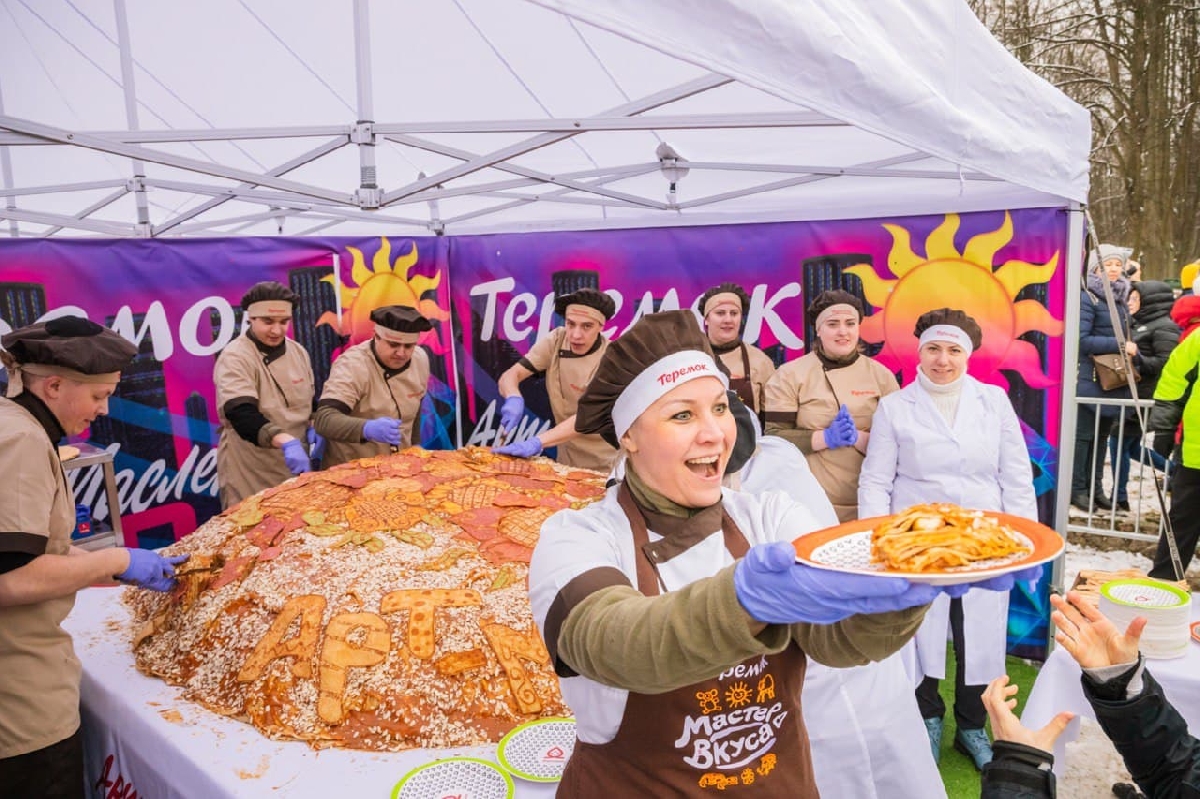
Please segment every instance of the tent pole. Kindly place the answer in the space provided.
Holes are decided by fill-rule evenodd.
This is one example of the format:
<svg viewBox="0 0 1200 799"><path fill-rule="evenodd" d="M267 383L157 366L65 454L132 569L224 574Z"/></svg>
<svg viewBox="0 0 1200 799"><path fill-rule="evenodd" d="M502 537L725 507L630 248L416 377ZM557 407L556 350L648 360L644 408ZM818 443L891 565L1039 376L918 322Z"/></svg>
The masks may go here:
<svg viewBox="0 0 1200 799"><path fill-rule="evenodd" d="M0 151L0 178L2 178L4 190L8 191L13 189L13 178L11 157L8 146L1 146ZM9 235L15 238L20 236L19 224L16 219L9 217ZM12 211L16 209L16 195L8 194L5 203L7 210ZM0 115L4 114L2 85L0 87Z"/></svg>
<svg viewBox="0 0 1200 799"><path fill-rule="evenodd" d="M375 145L370 30L368 0L354 0L355 55L358 119L352 130L351 141L358 145L360 160L360 187L355 194L359 207L366 209L379 208L382 193L378 187L375 156Z"/></svg>
<svg viewBox="0 0 1200 799"><path fill-rule="evenodd" d="M137 102L128 23L125 0L114 0L114 8L120 52L120 59L127 124L130 130L138 130ZM136 231L138 236L147 237L152 236L145 185L145 164L139 159L131 158L133 177L130 187L134 193L137 211Z"/></svg>

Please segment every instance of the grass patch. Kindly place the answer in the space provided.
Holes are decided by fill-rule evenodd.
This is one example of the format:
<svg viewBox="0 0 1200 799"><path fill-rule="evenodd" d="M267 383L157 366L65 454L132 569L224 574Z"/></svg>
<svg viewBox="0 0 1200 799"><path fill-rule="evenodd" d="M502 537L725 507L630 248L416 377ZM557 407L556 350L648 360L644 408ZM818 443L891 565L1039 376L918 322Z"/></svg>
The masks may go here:
<svg viewBox="0 0 1200 799"><path fill-rule="evenodd" d="M971 758L953 749L953 744L956 727L953 711L955 660L952 646L947 645L946 675L950 678L940 681L939 689L947 707L939 767L949 799L977 799L980 792L980 778ZM1017 697L1018 703L1015 712L1019 717L1036 678L1039 666L1009 655L1006 659L1006 670L1011 682L1019 686Z"/></svg>

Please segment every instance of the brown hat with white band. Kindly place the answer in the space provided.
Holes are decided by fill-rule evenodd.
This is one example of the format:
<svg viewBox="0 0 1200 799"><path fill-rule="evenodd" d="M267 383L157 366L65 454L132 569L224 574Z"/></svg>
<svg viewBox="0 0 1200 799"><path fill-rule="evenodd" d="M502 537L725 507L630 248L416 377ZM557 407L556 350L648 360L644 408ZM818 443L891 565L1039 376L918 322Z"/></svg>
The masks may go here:
<svg viewBox="0 0 1200 799"><path fill-rule="evenodd" d="M698 307L702 317L706 317L708 313L724 305L731 305L739 307L743 316L748 314L750 306L750 297L741 286L730 282L726 282L711 288L702 295L698 302Z"/></svg>
<svg viewBox="0 0 1200 799"><path fill-rule="evenodd" d="M377 308L370 313L370 319L375 325L375 334L380 338L397 343L416 344L421 333L432 330L432 323L413 307L400 305L391 305Z"/></svg>
<svg viewBox="0 0 1200 799"><path fill-rule="evenodd" d="M612 318L616 310L616 304L612 297L601 291L590 288L583 288L569 294L559 296L554 301L554 311L561 316L566 317L568 310L578 310L602 324Z"/></svg>
<svg viewBox="0 0 1200 799"><path fill-rule="evenodd" d="M611 446L618 447L621 436L653 402L677 386L700 377L716 377L728 388L728 379L713 357L708 338L701 330L693 312L686 310L648 314L608 346L578 405L575 427L579 433L599 433Z"/></svg>
<svg viewBox="0 0 1200 799"><path fill-rule="evenodd" d="M137 353L135 345L113 331L85 318L74 316L65 316L14 330L0 339L5 351L0 353L0 358L10 373L10 396L21 391L20 373L43 376L59 375L77 382L114 385L120 380L120 371L126 368Z"/></svg>
<svg viewBox="0 0 1200 799"><path fill-rule="evenodd" d="M256 284L242 297L240 305L250 317L291 317L293 313L293 306L300 302L300 297L288 287L276 281L264 281Z"/></svg>

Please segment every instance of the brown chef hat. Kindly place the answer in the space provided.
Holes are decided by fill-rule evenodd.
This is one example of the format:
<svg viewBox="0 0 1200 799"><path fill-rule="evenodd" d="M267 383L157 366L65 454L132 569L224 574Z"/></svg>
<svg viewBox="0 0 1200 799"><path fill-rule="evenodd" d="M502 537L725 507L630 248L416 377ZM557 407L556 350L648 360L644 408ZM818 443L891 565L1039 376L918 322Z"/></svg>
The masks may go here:
<svg viewBox="0 0 1200 799"><path fill-rule="evenodd" d="M581 305L599 311L606 321L612 318L616 310L615 302L610 296L603 292L592 288L583 288L569 294L558 296L554 303L554 309L557 314L565 317L568 305Z"/></svg>
<svg viewBox="0 0 1200 799"><path fill-rule="evenodd" d="M607 348L578 405L575 427L578 432L600 434L611 446L618 447L620 438L636 418L658 397L680 384L694 378L709 376L718 377L728 388L728 379L715 362L709 342L691 311L679 310L645 315Z"/></svg>
<svg viewBox="0 0 1200 799"><path fill-rule="evenodd" d="M400 305L391 305L377 308L370 313L370 320L375 323L375 331L381 338L402 343L416 343L420 334L432 329L432 323L413 307Z"/></svg>
<svg viewBox="0 0 1200 799"><path fill-rule="evenodd" d="M16 380L21 371L36 375L59 375L83 383L118 383L121 369L127 367L138 351L133 344L113 331L82 317L65 316L21 328L4 335L0 342L4 346L3 361L13 377L10 394L20 390Z"/></svg>
<svg viewBox="0 0 1200 799"><path fill-rule="evenodd" d="M855 295L842 289L825 291L816 296L807 309L806 314L808 323L816 326L818 318L822 312L835 305L848 305L857 311L858 319L861 323L863 316L863 306L861 300Z"/></svg>
<svg viewBox="0 0 1200 799"><path fill-rule="evenodd" d="M920 339L927 329L937 326L947 326L959 328L967 335L975 352L980 348L982 341L982 330L976 321L964 311L958 309L942 308L929 311L918 317L914 330L914 336Z"/></svg>
<svg viewBox="0 0 1200 799"><path fill-rule="evenodd" d="M300 297L288 287L276 281L263 281L252 286L241 299L241 308L255 316L274 316L291 315L293 306L300 302ZM286 309L282 304L287 303Z"/></svg>
<svg viewBox="0 0 1200 799"><path fill-rule="evenodd" d="M714 300L723 299L735 300L740 303L742 316L748 315L750 304L750 297L741 286L730 282L725 282L709 289L700 298L698 305L702 317L707 316L708 312L713 309L708 306L712 303L714 308L718 305ZM723 298L719 295L732 295L732 297Z"/></svg>

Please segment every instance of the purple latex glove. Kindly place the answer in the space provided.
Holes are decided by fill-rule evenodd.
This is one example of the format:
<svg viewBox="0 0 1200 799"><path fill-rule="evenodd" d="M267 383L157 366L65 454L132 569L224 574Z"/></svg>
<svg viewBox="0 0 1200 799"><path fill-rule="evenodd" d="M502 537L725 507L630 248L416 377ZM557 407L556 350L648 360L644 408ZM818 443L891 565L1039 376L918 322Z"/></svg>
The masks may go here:
<svg viewBox="0 0 1200 799"><path fill-rule="evenodd" d="M843 403L831 425L823 431L824 440L827 448L832 449L848 446L852 446L857 442L858 432L853 419L847 408Z"/></svg>
<svg viewBox="0 0 1200 799"><path fill-rule="evenodd" d="M505 399L501 408L499 429L497 435L497 440L503 440L506 435L511 435L517 428L525 410L525 404L521 396L512 396Z"/></svg>
<svg viewBox="0 0 1200 799"><path fill-rule="evenodd" d="M168 591L175 586L175 566L188 560L191 555L185 554L176 556L164 557L150 550L134 548L127 549L130 559L129 567L115 578L119 581L145 589L162 592Z"/></svg>
<svg viewBox="0 0 1200 799"><path fill-rule="evenodd" d="M543 447L541 439L535 436L523 441L515 442L502 446L492 448L492 452L498 454L508 455L521 458L530 458L541 454Z"/></svg>
<svg viewBox="0 0 1200 799"><path fill-rule="evenodd" d="M314 428L310 427L307 431L307 438L309 446L309 455L314 469L319 469L326 447L326 442L325 438L316 432Z"/></svg>
<svg viewBox="0 0 1200 799"><path fill-rule="evenodd" d="M379 417L368 421L364 424L362 435L366 440L398 447L402 442L401 423L400 419L389 417Z"/></svg>
<svg viewBox="0 0 1200 799"><path fill-rule="evenodd" d="M797 563L795 549L786 541L753 546L735 568L734 577L736 595L740 603L755 620L768 623L788 623L805 622L821 624L834 623L852 615L888 612L929 604L940 592L932 586L910 582L906 579L850 574L825 570Z"/></svg>
<svg viewBox="0 0 1200 799"><path fill-rule="evenodd" d="M311 463L308 454L305 450L303 445L298 439L293 439L283 444L282 449L285 463L290 471L295 475L311 471Z"/></svg>

